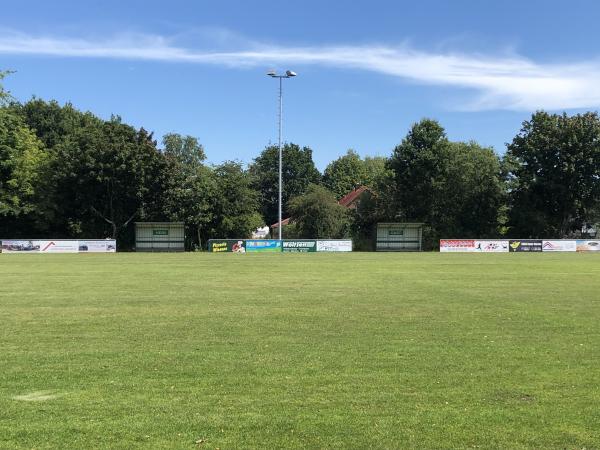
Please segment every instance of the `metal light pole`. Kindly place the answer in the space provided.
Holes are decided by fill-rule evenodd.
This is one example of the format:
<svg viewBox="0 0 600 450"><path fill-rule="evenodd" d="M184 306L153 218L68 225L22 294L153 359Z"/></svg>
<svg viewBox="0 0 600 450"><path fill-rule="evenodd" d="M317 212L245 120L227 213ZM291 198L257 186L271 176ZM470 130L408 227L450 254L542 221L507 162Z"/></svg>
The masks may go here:
<svg viewBox="0 0 600 450"><path fill-rule="evenodd" d="M283 78L291 78L297 75L294 71L287 70L284 75L278 75L274 70L267 73L268 76L279 79L279 137L278 141L279 153L279 178L278 201L278 232L279 240L282 240L282 105L282 82Z"/></svg>

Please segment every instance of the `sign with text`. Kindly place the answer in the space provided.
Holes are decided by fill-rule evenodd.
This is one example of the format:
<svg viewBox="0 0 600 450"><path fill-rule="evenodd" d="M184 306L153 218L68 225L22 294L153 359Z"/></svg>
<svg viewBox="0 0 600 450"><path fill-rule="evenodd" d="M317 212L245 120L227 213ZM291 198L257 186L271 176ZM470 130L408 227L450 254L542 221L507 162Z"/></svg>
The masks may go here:
<svg viewBox="0 0 600 450"><path fill-rule="evenodd" d="M238 253L245 253L246 250L245 245L245 240L233 239L216 239L214 240L209 240L208 245L208 249L210 252L221 253L229 252Z"/></svg>
<svg viewBox="0 0 600 450"><path fill-rule="evenodd" d="M576 250L579 252L595 251L599 251L600 253L600 240L577 240L576 243Z"/></svg>
<svg viewBox="0 0 600 450"><path fill-rule="evenodd" d="M352 240L317 240L317 252L352 252Z"/></svg>
<svg viewBox="0 0 600 450"><path fill-rule="evenodd" d="M282 248L283 252L317 252L317 240L284 240Z"/></svg>
<svg viewBox="0 0 600 450"><path fill-rule="evenodd" d="M2 240L2 252L5 253L111 253L116 252L116 240Z"/></svg>
<svg viewBox="0 0 600 450"><path fill-rule="evenodd" d="M543 252L575 252L577 249L577 242L574 240L543 240L542 249Z"/></svg>
<svg viewBox="0 0 600 450"><path fill-rule="evenodd" d="M246 252L282 252L282 242L278 240L270 240L246 240Z"/></svg>
<svg viewBox="0 0 600 450"><path fill-rule="evenodd" d="M543 244L542 240L524 239L526 240L509 240L509 252L542 252L542 248Z"/></svg>

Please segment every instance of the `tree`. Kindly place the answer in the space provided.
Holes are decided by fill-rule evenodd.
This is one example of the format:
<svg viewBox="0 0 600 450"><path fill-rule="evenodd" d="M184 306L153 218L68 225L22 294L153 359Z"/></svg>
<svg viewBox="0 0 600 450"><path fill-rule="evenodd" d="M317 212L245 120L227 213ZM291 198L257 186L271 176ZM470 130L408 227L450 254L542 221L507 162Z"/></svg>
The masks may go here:
<svg viewBox="0 0 600 450"><path fill-rule="evenodd" d="M426 119L414 125L400 145L396 147L388 165L392 173L393 184L388 202L392 206L389 211L389 219L422 222L426 223L427 237L426 246L434 248L440 237L491 237L496 236L502 223L504 196L504 187L501 177L500 161L491 148L484 148L475 143L449 142L443 128L435 121Z"/></svg>
<svg viewBox="0 0 600 450"><path fill-rule="evenodd" d="M14 235L15 229L10 230L9 224L15 225L16 221L28 216L36 216L40 211L36 210L36 197L39 192L40 181L47 167L49 160L43 149L43 145L26 125L20 117L7 108L0 108L0 217L4 226L0 228L3 234Z"/></svg>
<svg viewBox="0 0 600 450"><path fill-rule="evenodd" d="M282 213L284 218L289 215L289 199L305 193L309 184L320 182L320 174L316 168L312 159L312 150L308 147L300 147L295 144L290 143L283 146L283 171ZM277 146L269 146L256 158L250 168L250 173L254 179L253 186L260 193L261 211L268 225L274 223L278 220L278 199L279 159Z"/></svg>
<svg viewBox="0 0 600 450"><path fill-rule="evenodd" d="M372 187L376 179L385 169L385 158L376 157L374 158L368 157L363 160L355 151L350 149L346 154L331 162L326 168L323 175L323 185L335 194L338 200L353 190L361 186L367 186Z"/></svg>
<svg viewBox="0 0 600 450"><path fill-rule="evenodd" d="M207 232L206 228L213 218L213 212L211 206L211 198L216 192L215 180L210 169L203 164L206 157L202 146L195 137L188 136L184 137L178 134L170 133L163 137L164 152L166 159L168 176L164 188L163 210L168 219L174 221L182 221L186 224L188 243L188 248L202 248L204 239Z"/></svg>
<svg viewBox="0 0 600 450"><path fill-rule="evenodd" d="M216 186L214 194L210 199L212 215L208 228L210 237L223 238L245 238L250 236L253 231L264 223L259 211L258 193L252 188L250 174L245 171L240 163L228 161L213 168L214 185Z"/></svg>
<svg viewBox="0 0 600 450"><path fill-rule="evenodd" d="M338 204L336 199L332 192L322 186L310 184L305 194L293 198L290 203L290 212L293 218L295 231L300 238L329 238L333 239L346 237L349 232L349 216L348 209Z"/></svg>
<svg viewBox="0 0 600 450"><path fill-rule="evenodd" d="M572 116L551 114L541 111L532 115L531 120L524 122L520 132L509 145L506 157L512 188L510 194L510 220L511 234L523 237L566 237L580 229L584 223L593 221L594 212L600 201L600 120L597 113L588 113Z"/></svg>

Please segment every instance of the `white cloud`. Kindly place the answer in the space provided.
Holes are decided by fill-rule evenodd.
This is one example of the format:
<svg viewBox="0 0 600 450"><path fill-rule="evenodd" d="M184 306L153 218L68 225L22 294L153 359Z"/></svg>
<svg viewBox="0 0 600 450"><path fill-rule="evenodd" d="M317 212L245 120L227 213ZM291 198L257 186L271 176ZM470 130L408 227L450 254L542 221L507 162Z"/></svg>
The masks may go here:
<svg viewBox="0 0 600 450"><path fill-rule="evenodd" d="M517 110L591 108L600 106L600 65L597 61L578 63L542 64L520 56L490 56L427 52L416 50L408 46L362 45L287 47L249 43L245 49L232 51L202 51L176 45L172 40L161 36L138 34L119 35L109 39L98 40L35 36L5 30L0 32L0 54L39 55L66 57L106 58L222 65L232 67L287 65L295 67L303 65L317 65L370 71L424 84L472 89L477 94L468 104L458 105L456 109L502 109Z"/></svg>

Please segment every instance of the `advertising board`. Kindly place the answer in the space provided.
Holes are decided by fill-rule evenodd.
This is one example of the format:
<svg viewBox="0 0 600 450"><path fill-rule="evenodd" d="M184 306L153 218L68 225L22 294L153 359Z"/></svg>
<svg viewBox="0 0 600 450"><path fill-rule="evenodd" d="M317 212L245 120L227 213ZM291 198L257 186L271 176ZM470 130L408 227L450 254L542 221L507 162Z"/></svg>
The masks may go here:
<svg viewBox="0 0 600 450"><path fill-rule="evenodd" d="M40 253L40 245L39 241L29 240L2 240L2 253Z"/></svg>
<svg viewBox="0 0 600 450"><path fill-rule="evenodd" d="M472 252L476 251L475 240L455 240L440 240L440 252Z"/></svg>
<svg viewBox="0 0 600 450"><path fill-rule="evenodd" d="M475 252L483 252L498 253L509 252L509 240L475 240Z"/></svg>
<svg viewBox="0 0 600 450"><path fill-rule="evenodd" d="M268 240L246 240L246 252L282 252L282 242L278 240Z"/></svg>
<svg viewBox="0 0 600 450"><path fill-rule="evenodd" d="M600 240L577 240L576 243L576 250L579 252L595 251L599 251L600 253Z"/></svg>
<svg viewBox="0 0 600 450"><path fill-rule="evenodd" d="M542 244L543 246L542 240L525 239L523 240L509 240L509 252L542 252Z"/></svg>
<svg viewBox="0 0 600 450"><path fill-rule="evenodd" d="M2 240L2 253L83 253L87 252L92 253L111 253L116 252L116 240Z"/></svg>
<svg viewBox="0 0 600 450"><path fill-rule="evenodd" d="M244 240L232 239L217 239L208 241L208 248L209 252L222 253L226 252L241 253L245 253L246 250L245 245L246 244Z"/></svg>
<svg viewBox="0 0 600 450"><path fill-rule="evenodd" d="M352 252L352 240L317 240L317 247L316 252Z"/></svg>
<svg viewBox="0 0 600 450"><path fill-rule="evenodd" d="M543 252L575 252L577 249L577 242L574 240L543 240L542 249Z"/></svg>
<svg viewBox="0 0 600 450"><path fill-rule="evenodd" d="M78 251L81 253L111 253L116 252L116 240L78 240Z"/></svg>
<svg viewBox="0 0 600 450"><path fill-rule="evenodd" d="M317 240L284 240L282 248L283 252L317 252Z"/></svg>

